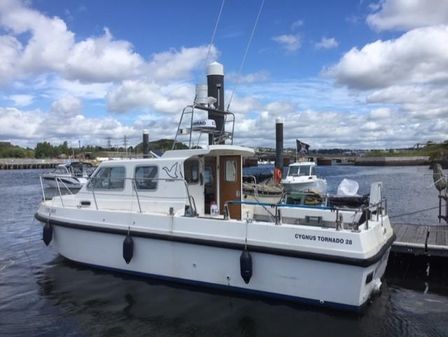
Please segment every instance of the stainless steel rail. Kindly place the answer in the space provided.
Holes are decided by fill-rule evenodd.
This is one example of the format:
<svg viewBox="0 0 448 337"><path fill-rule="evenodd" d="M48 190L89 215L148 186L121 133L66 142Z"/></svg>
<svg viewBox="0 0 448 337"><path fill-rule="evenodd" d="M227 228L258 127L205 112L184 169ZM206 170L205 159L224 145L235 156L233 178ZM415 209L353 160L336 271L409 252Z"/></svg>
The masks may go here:
<svg viewBox="0 0 448 337"><path fill-rule="evenodd" d="M184 188L185 186L186 195L185 199L188 201L189 211L190 209L189 216L197 216L197 209L194 198L190 193L189 189L188 184L185 179L177 178L124 178L125 181L131 181L132 187L133 192L135 192L135 197L137 201L139 213L142 213L141 197L137 185L137 180L140 181L144 180L151 181L164 181L183 182ZM88 181L87 191L91 191L96 210L99 210L97 195L98 191L101 191L102 194L107 193L108 189L95 189L95 184L90 182L95 181L95 176ZM57 188L59 197L61 201L62 207L65 207L64 202L62 197L63 195L60 184L71 194L73 194L66 184L58 178L56 178ZM41 186L43 199L46 200L46 197L44 185L42 181L42 177L40 177Z"/></svg>

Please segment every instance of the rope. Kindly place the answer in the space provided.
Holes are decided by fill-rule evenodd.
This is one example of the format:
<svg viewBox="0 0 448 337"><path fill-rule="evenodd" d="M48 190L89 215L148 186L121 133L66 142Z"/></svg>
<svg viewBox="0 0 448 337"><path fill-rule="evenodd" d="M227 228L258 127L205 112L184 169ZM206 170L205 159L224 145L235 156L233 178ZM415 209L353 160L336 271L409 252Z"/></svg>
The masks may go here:
<svg viewBox="0 0 448 337"><path fill-rule="evenodd" d="M265 0L262 0L256 19L250 36L248 41L244 55L237 74L237 79L236 84L233 90L232 90L228 105L227 106L227 110L228 112L234 95L235 89L238 86L239 82L239 77L241 74L244 65L246 61L247 55L251 45L255 32L261 13L263 9Z"/></svg>
<svg viewBox="0 0 448 337"><path fill-rule="evenodd" d="M435 207L428 208L415 211L407 213L400 214L398 215L391 216L388 218L396 218L405 216L410 215L416 214L418 213L427 211L437 209L439 208L439 206L435 206Z"/></svg>
<svg viewBox="0 0 448 337"><path fill-rule="evenodd" d="M222 0L221 6L220 9L215 25L212 35L210 43L208 47L208 50L207 55L205 60L206 64L206 68L207 67L209 58L210 56L212 46L213 46L216 35L217 30L220 20L223 9L224 8L225 0Z"/></svg>

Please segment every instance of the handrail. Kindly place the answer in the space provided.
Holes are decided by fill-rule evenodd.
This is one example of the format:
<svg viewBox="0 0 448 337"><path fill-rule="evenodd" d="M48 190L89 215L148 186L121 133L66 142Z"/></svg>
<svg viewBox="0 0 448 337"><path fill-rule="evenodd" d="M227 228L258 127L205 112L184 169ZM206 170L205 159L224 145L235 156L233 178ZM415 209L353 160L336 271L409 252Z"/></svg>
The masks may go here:
<svg viewBox="0 0 448 337"><path fill-rule="evenodd" d="M43 197L44 202L46 199L45 191L44 188L42 180L42 176L39 176L41 188L42 193Z"/></svg>
<svg viewBox="0 0 448 337"><path fill-rule="evenodd" d="M141 205L140 200L138 193L135 179L132 180L133 186L133 190L135 191L138 204L140 214L141 213L142 213Z"/></svg>
<svg viewBox="0 0 448 337"><path fill-rule="evenodd" d="M55 177L52 179L54 179L56 183L56 187L58 191L59 197L60 197L62 206L64 207L64 204L62 198L61 184L67 190L69 194L73 195L73 194L69 187L62 181L61 177ZM42 178L42 176L39 176L40 183L43 199L44 201L47 200L45 190L44 184Z"/></svg>
<svg viewBox="0 0 448 337"><path fill-rule="evenodd" d="M340 211L351 211L355 212L355 215L360 211L365 214L365 228L369 230L370 211L377 210L377 221L379 221L379 216L381 216L381 220L382 222L383 216L387 215L387 209L382 205L387 203L387 198L382 198L379 202L368 206L364 206L359 208L348 208L332 207L330 208L325 206L319 208L330 209L336 211L336 229L339 230L343 229L343 224L340 218ZM240 205L259 205L263 207L269 206L275 209L275 216L271 215L272 219L274 220L275 224L280 224L280 218L279 211L281 208L292 207L303 208L304 205L285 204L275 203L266 203L254 201L236 200L229 200L224 203L225 213L225 219L227 212L229 214L228 210L228 206L233 204ZM359 230L360 223L352 225L355 230ZM316 208L315 206L304 206L309 207Z"/></svg>
<svg viewBox="0 0 448 337"><path fill-rule="evenodd" d="M191 210L193 215L197 215L197 208L194 199L191 195L189 189L188 184L184 178L139 178L138 180L161 181L182 181L184 184L186 192L186 200L188 200L188 204ZM139 212L142 213L142 209L141 204L140 197L136 182L138 178L128 178L124 178L125 181L130 180L133 187L133 191L135 191L139 209ZM95 203L96 210L100 209L98 207L95 191L95 187L93 183L88 185L87 186L87 191L92 191L93 198ZM89 180L91 181L95 181L95 176ZM106 188L104 191L108 191ZM193 203L192 200L190 200L193 199Z"/></svg>
<svg viewBox="0 0 448 337"><path fill-rule="evenodd" d="M255 175L243 175L243 180L246 176L246 178L252 178L254 180L254 184L258 184L257 183Z"/></svg>

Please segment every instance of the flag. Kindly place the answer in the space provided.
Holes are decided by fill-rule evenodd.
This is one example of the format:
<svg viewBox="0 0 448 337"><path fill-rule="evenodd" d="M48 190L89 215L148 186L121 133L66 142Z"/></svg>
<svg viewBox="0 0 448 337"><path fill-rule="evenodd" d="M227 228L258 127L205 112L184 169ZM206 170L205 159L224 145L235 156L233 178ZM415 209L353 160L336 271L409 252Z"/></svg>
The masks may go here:
<svg viewBox="0 0 448 337"><path fill-rule="evenodd" d="M296 140L297 153L301 155L307 155L309 150L310 145L302 142L297 139Z"/></svg>

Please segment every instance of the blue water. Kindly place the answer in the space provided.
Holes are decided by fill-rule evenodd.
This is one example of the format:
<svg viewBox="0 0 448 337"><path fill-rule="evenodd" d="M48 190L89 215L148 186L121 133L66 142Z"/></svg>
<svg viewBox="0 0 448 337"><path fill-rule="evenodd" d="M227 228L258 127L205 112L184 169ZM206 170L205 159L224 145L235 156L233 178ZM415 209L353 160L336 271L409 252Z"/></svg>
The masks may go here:
<svg viewBox="0 0 448 337"><path fill-rule="evenodd" d="M0 171L0 189L2 193L0 212L0 336L448 336L448 280L445 276L438 278L428 278L413 272L405 264L402 272L387 272L381 293L362 315L317 309L308 306L241 297L226 293L218 293L97 270L70 263L58 256L54 250L45 246L41 239L41 226L32 217L42 197L38 178L41 170L26 171ZM379 168L345 167L322 167L322 174L326 176L331 189L335 189L339 181L344 177L359 180L362 193L368 192L367 181L383 180L389 201L390 213L397 215L416 208L421 209L437 205L436 190L430 186L432 178L429 170L423 167ZM408 217L406 221L435 223L437 212L428 212ZM330 279L327 287L332 287Z"/></svg>

